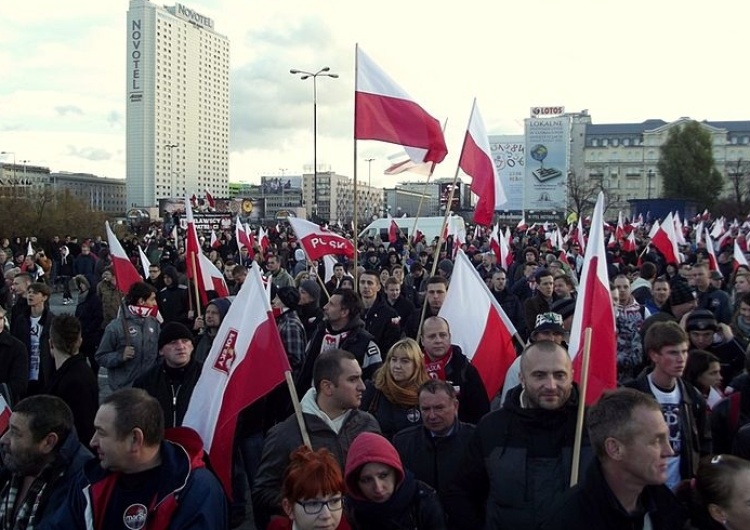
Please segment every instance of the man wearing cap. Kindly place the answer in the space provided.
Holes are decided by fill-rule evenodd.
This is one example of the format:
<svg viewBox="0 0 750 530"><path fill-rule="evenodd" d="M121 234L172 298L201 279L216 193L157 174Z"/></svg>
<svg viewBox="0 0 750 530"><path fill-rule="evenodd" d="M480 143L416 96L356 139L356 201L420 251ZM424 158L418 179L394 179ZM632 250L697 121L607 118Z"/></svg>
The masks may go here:
<svg viewBox="0 0 750 530"><path fill-rule="evenodd" d="M323 312L320 303L321 289L316 280L309 279L301 282L299 289L300 298L297 313L305 329L306 336L311 337L323 319Z"/></svg>
<svg viewBox="0 0 750 530"><path fill-rule="evenodd" d="M221 324L226 316L231 304L230 300L226 298L216 298L207 305L203 315L196 318L193 329L199 333L199 338L194 353L194 358L201 363L205 362L210 352L212 346Z"/></svg>
<svg viewBox="0 0 750 530"><path fill-rule="evenodd" d="M723 381L729 382L743 371L745 362L745 353L740 343L735 339L731 329L728 325L718 322L711 311L704 309L694 309L685 319L685 328L688 334L691 348L705 350L719 358Z"/></svg>
<svg viewBox="0 0 750 530"><path fill-rule="evenodd" d="M479 422L467 447L453 481L442 497L453 528L461 530L484 528L533 530L544 520L552 504L566 492L570 484L579 394L573 379L571 361L565 348L553 341L544 340L528 345L521 357L521 384L512 390L503 408L489 413ZM584 470L593 457L588 438L584 436L579 469Z"/></svg>
<svg viewBox="0 0 750 530"><path fill-rule="evenodd" d="M714 288L720 290L724 289L723 288L724 276L720 271L716 270L712 270L710 273L710 285Z"/></svg>
<svg viewBox="0 0 750 530"><path fill-rule="evenodd" d="M697 307L701 309L707 309L713 312L717 321L726 324L730 324L732 315L731 308L731 303L727 293L710 285L709 267L704 263L700 263L693 266L692 271L692 281L695 288L698 302Z"/></svg>
<svg viewBox="0 0 750 530"><path fill-rule="evenodd" d="M695 475L700 457L710 454L712 449L706 402L698 390L682 380L687 360L689 344L687 334L676 322L657 322L648 328L644 340L644 347L653 365L653 369L624 385L654 396L661 407L662 413L669 429L669 439L674 455L668 458L668 472L667 485L673 489L681 480L690 479Z"/></svg>
<svg viewBox="0 0 750 530"><path fill-rule="evenodd" d="M193 333L184 325L177 322L171 322L164 325L159 333L158 346L160 362L136 378L133 384L133 388L142 388L159 401L164 415L164 422L165 428L177 427L181 425L194 389L202 369L202 364L193 358Z"/></svg>

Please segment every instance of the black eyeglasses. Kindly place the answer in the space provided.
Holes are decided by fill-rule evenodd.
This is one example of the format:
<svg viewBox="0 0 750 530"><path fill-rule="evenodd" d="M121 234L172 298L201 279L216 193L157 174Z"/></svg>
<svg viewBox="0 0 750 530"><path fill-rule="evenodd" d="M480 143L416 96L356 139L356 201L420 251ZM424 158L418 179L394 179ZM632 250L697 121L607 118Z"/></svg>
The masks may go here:
<svg viewBox="0 0 750 530"><path fill-rule="evenodd" d="M322 511L324 506L328 507L329 511L340 511L343 507L343 497L338 497L332 498L325 501L314 500L308 501L297 501L297 504L303 507L304 512L309 515L314 515L318 514Z"/></svg>

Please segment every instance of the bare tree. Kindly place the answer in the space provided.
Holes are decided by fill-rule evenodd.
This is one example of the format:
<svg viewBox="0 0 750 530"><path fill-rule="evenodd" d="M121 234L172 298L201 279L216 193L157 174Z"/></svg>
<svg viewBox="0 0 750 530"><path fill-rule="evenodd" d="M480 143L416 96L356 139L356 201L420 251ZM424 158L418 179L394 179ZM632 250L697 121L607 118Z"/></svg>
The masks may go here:
<svg viewBox="0 0 750 530"><path fill-rule="evenodd" d="M603 178L592 176L587 177L578 175L571 171L568 175L567 185L569 210L576 213L579 218L592 212L600 192L604 193L605 212L612 206L619 202L619 195L611 191L604 186Z"/></svg>
<svg viewBox="0 0 750 530"><path fill-rule="evenodd" d="M743 213L747 212L750 208L750 161L741 158L735 161L728 161L726 164L726 174L731 186L737 211Z"/></svg>

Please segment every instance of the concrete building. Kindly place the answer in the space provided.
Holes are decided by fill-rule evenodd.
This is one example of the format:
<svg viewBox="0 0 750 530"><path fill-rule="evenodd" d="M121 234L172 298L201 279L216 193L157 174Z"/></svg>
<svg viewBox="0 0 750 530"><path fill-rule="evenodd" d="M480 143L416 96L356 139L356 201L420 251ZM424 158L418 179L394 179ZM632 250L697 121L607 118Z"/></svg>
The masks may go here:
<svg viewBox="0 0 750 530"><path fill-rule="evenodd" d="M421 211L420 216L437 216L445 214L445 207L448 201L453 181L451 178L434 179L425 185L425 180L419 181L413 181L401 182L394 188L402 193L409 193L417 197L425 195ZM458 178L457 185L457 189L454 193L453 200L452 211L458 213L463 210L470 210L472 207L472 198L469 184L465 184ZM401 205L395 204L396 208Z"/></svg>
<svg viewBox="0 0 750 530"><path fill-rule="evenodd" d="M339 175L332 171L317 172L318 204L313 205L313 182L314 178L312 173L305 173L302 177L303 203L310 217L317 215L320 219L333 223L340 221L344 223L350 222L354 215L354 198L353 179L347 176ZM357 210L358 224L370 219L374 216L382 216L384 211L383 192L382 188L370 187L363 181L359 181L357 187Z"/></svg>
<svg viewBox="0 0 750 530"><path fill-rule="evenodd" d="M30 165L26 163L4 163L0 165L0 196L7 197L22 197L26 195L31 191L42 191L49 183L50 169L44 166Z"/></svg>
<svg viewBox="0 0 750 530"><path fill-rule="evenodd" d="M204 193L207 189L214 197L227 196L229 175L229 42L226 36L216 33L213 20L195 10L178 3L172 6L161 6L145 0L131 0L127 16L126 104L127 108L127 165L126 174L128 207L154 207L159 199Z"/></svg>
<svg viewBox="0 0 750 530"><path fill-rule="evenodd" d="M384 189L386 210L394 217L399 217L405 214L410 217L416 216L418 212L420 216L428 214L424 213L433 210L433 202L428 194L398 187ZM420 206L420 200L422 205Z"/></svg>
<svg viewBox="0 0 750 530"><path fill-rule="evenodd" d="M90 174L61 172L49 174L49 182L52 190L57 191L67 190L75 197L93 210L99 210L111 215L124 216L127 209L126 185L124 179L105 178Z"/></svg>

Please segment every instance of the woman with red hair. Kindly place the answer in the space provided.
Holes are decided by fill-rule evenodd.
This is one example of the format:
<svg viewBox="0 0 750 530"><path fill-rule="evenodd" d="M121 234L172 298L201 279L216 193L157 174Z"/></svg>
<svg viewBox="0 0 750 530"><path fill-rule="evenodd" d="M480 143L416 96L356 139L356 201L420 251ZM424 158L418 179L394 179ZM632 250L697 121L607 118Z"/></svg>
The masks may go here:
<svg viewBox="0 0 750 530"><path fill-rule="evenodd" d="M288 518L273 517L266 530L351 530L346 520L342 519L345 485L340 467L332 453L324 448L314 451L302 445L291 454L282 487L282 507Z"/></svg>

